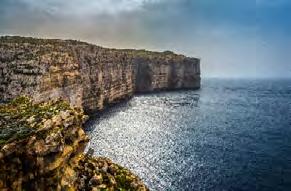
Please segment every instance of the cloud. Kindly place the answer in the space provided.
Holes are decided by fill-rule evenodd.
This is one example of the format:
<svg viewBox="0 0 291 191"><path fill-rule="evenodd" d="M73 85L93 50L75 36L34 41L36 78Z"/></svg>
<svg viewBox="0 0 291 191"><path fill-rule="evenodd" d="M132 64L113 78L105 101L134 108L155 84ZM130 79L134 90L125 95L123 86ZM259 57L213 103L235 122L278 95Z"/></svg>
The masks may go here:
<svg viewBox="0 0 291 191"><path fill-rule="evenodd" d="M247 0L243 1L239 0L161 0L72 0L68 1L52 0L0 0L0 34L6 34L58 38L69 38L92 42L106 47L129 48L143 48L155 50L164 50L168 49L192 56L202 57L203 76L243 77L250 76L269 76L290 75L283 70L288 65L283 61L290 58L283 48L289 48L286 39L290 33L288 32L291 25L287 19L290 15L287 4L280 6L268 0ZM278 1L282 4L283 0Z"/></svg>
<svg viewBox="0 0 291 191"><path fill-rule="evenodd" d="M56 14L71 15L69 16L75 15L79 15L77 16L83 15L106 14L117 14L124 11L130 11L142 8L143 5L147 3L154 3L160 0L72 0L68 1L52 0L41 0L43 1L35 0L18 0L18 3L24 4L32 10L37 10L44 11L51 14Z"/></svg>

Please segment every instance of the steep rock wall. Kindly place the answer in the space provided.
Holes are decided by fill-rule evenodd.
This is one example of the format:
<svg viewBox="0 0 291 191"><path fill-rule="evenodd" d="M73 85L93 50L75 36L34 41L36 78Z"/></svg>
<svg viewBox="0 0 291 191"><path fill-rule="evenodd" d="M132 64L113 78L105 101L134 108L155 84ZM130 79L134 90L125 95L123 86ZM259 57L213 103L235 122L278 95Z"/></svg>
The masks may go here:
<svg viewBox="0 0 291 191"><path fill-rule="evenodd" d="M104 48L82 42L67 40L52 40L16 37L0 37L0 100L5 101L12 99L20 95L27 95L32 97L35 102L48 101L46 100L62 98L69 101L72 106L82 107L88 113L98 110L102 110L105 106L131 97L136 92L148 92L171 89L196 89L200 87L200 72L199 59L186 57L182 55L177 55L171 52L165 52L161 53L142 50L121 50Z"/></svg>
<svg viewBox="0 0 291 191"><path fill-rule="evenodd" d="M172 53L167 53L167 52L163 54L161 53L151 57L141 57L137 56L133 61L135 68L135 74L136 78L135 83L135 92L150 92L162 90L188 89L195 89L200 88L200 60L195 58L189 58L179 55L175 55Z"/></svg>

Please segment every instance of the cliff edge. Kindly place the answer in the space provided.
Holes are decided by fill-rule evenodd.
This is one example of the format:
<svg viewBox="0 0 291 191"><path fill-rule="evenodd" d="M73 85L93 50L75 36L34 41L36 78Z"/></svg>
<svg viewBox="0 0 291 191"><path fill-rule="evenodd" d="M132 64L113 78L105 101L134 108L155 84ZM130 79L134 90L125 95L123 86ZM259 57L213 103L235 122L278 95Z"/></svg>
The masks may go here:
<svg viewBox="0 0 291 191"><path fill-rule="evenodd" d="M142 50L121 50L104 48L83 42L70 40L42 39L6 36L0 38L0 102L5 102L0 105L0 190L97 190L104 190L113 191L118 190L147 191L148 189L139 178L126 169L105 158L95 158L88 154L84 155L83 151L88 139L83 130L82 125L86 118L83 112L88 113L104 109L107 105L112 104L131 97L135 93L141 93L165 90L188 89L200 89L200 59L190 58L170 52L153 52Z"/></svg>
<svg viewBox="0 0 291 191"><path fill-rule="evenodd" d="M93 158L90 154L84 155L83 152L88 139L82 128L82 125L86 119L82 109L70 107L68 103L64 101L54 101L35 104L29 99L25 97L19 97L6 104L0 104L0 190L5 191L30 191L35 190L39 191L74 190L94 191L103 190L114 191L118 190L147 191L147 188L138 177L134 175L128 170L116 164L105 158Z"/></svg>
<svg viewBox="0 0 291 191"><path fill-rule="evenodd" d="M44 101L62 99L67 100L71 105L83 108L86 113L102 110L107 105L129 98L136 92L150 92L164 90L187 89L196 89L200 88L200 60L198 59L175 54L169 51L163 52L153 52L142 50L121 50L105 48L83 42L68 40L44 39L39 39L24 37L6 36L0 38L0 101L8 101L20 95L26 95L32 97L33 101L37 103Z"/></svg>

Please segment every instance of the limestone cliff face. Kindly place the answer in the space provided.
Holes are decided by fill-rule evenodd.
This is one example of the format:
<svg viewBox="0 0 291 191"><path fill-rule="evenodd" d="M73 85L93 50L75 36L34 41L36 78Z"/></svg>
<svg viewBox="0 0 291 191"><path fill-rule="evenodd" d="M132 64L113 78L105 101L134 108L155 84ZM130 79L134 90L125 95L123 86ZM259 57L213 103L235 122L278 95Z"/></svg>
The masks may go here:
<svg viewBox="0 0 291 191"><path fill-rule="evenodd" d="M120 100L129 98L136 92L148 92L160 90L175 89L196 89L200 87L200 72L199 59L191 58L169 52L158 53L141 50L120 50L104 48L81 42L66 40L51 40L17 37L0 37L0 100L5 101L12 99L19 95L27 95L33 97L34 102L39 102L54 99L62 98L69 101L72 106L76 106L84 108L85 112L89 113L96 110L101 110L108 104L114 103Z"/></svg>
<svg viewBox="0 0 291 191"><path fill-rule="evenodd" d="M162 90L188 89L196 89L200 88L200 60L195 58L188 58L184 56L180 55L176 55L170 52L158 53L150 53L143 56L138 55L140 54L136 51L136 55L133 60L135 67L135 92L150 92Z"/></svg>
<svg viewBox="0 0 291 191"><path fill-rule="evenodd" d="M84 155L83 152L88 139L82 128L82 124L86 118L83 113L82 109L76 108L71 108L68 103L61 101L54 101L35 104L26 97L19 97L10 103L4 104L0 104L0 191L21 191L25 190L30 191L37 190L41 191L45 190L49 191L78 190L90 191L93 190L105 190L112 191L119 190L148 191L147 187L142 183L138 177L134 175L128 170L116 164L105 158L95 158L89 155Z"/></svg>

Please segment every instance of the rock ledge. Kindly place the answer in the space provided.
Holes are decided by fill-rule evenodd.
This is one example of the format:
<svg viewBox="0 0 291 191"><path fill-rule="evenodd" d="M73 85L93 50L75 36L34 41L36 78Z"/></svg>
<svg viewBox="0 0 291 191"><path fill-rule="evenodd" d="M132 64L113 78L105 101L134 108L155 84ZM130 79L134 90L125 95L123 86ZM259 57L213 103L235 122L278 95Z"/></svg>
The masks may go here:
<svg viewBox="0 0 291 191"><path fill-rule="evenodd" d="M84 114L82 109L70 107L68 103L64 101L56 101L44 102L36 104L26 97L19 97L8 103L4 104L0 104L0 190L6 191L25 190L104 190L112 191L119 190L148 190L138 177L132 174L129 170L125 169L105 158L95 158L89 155L83 154L88 138L82 128L82 125L87 118Z"/></svg>

